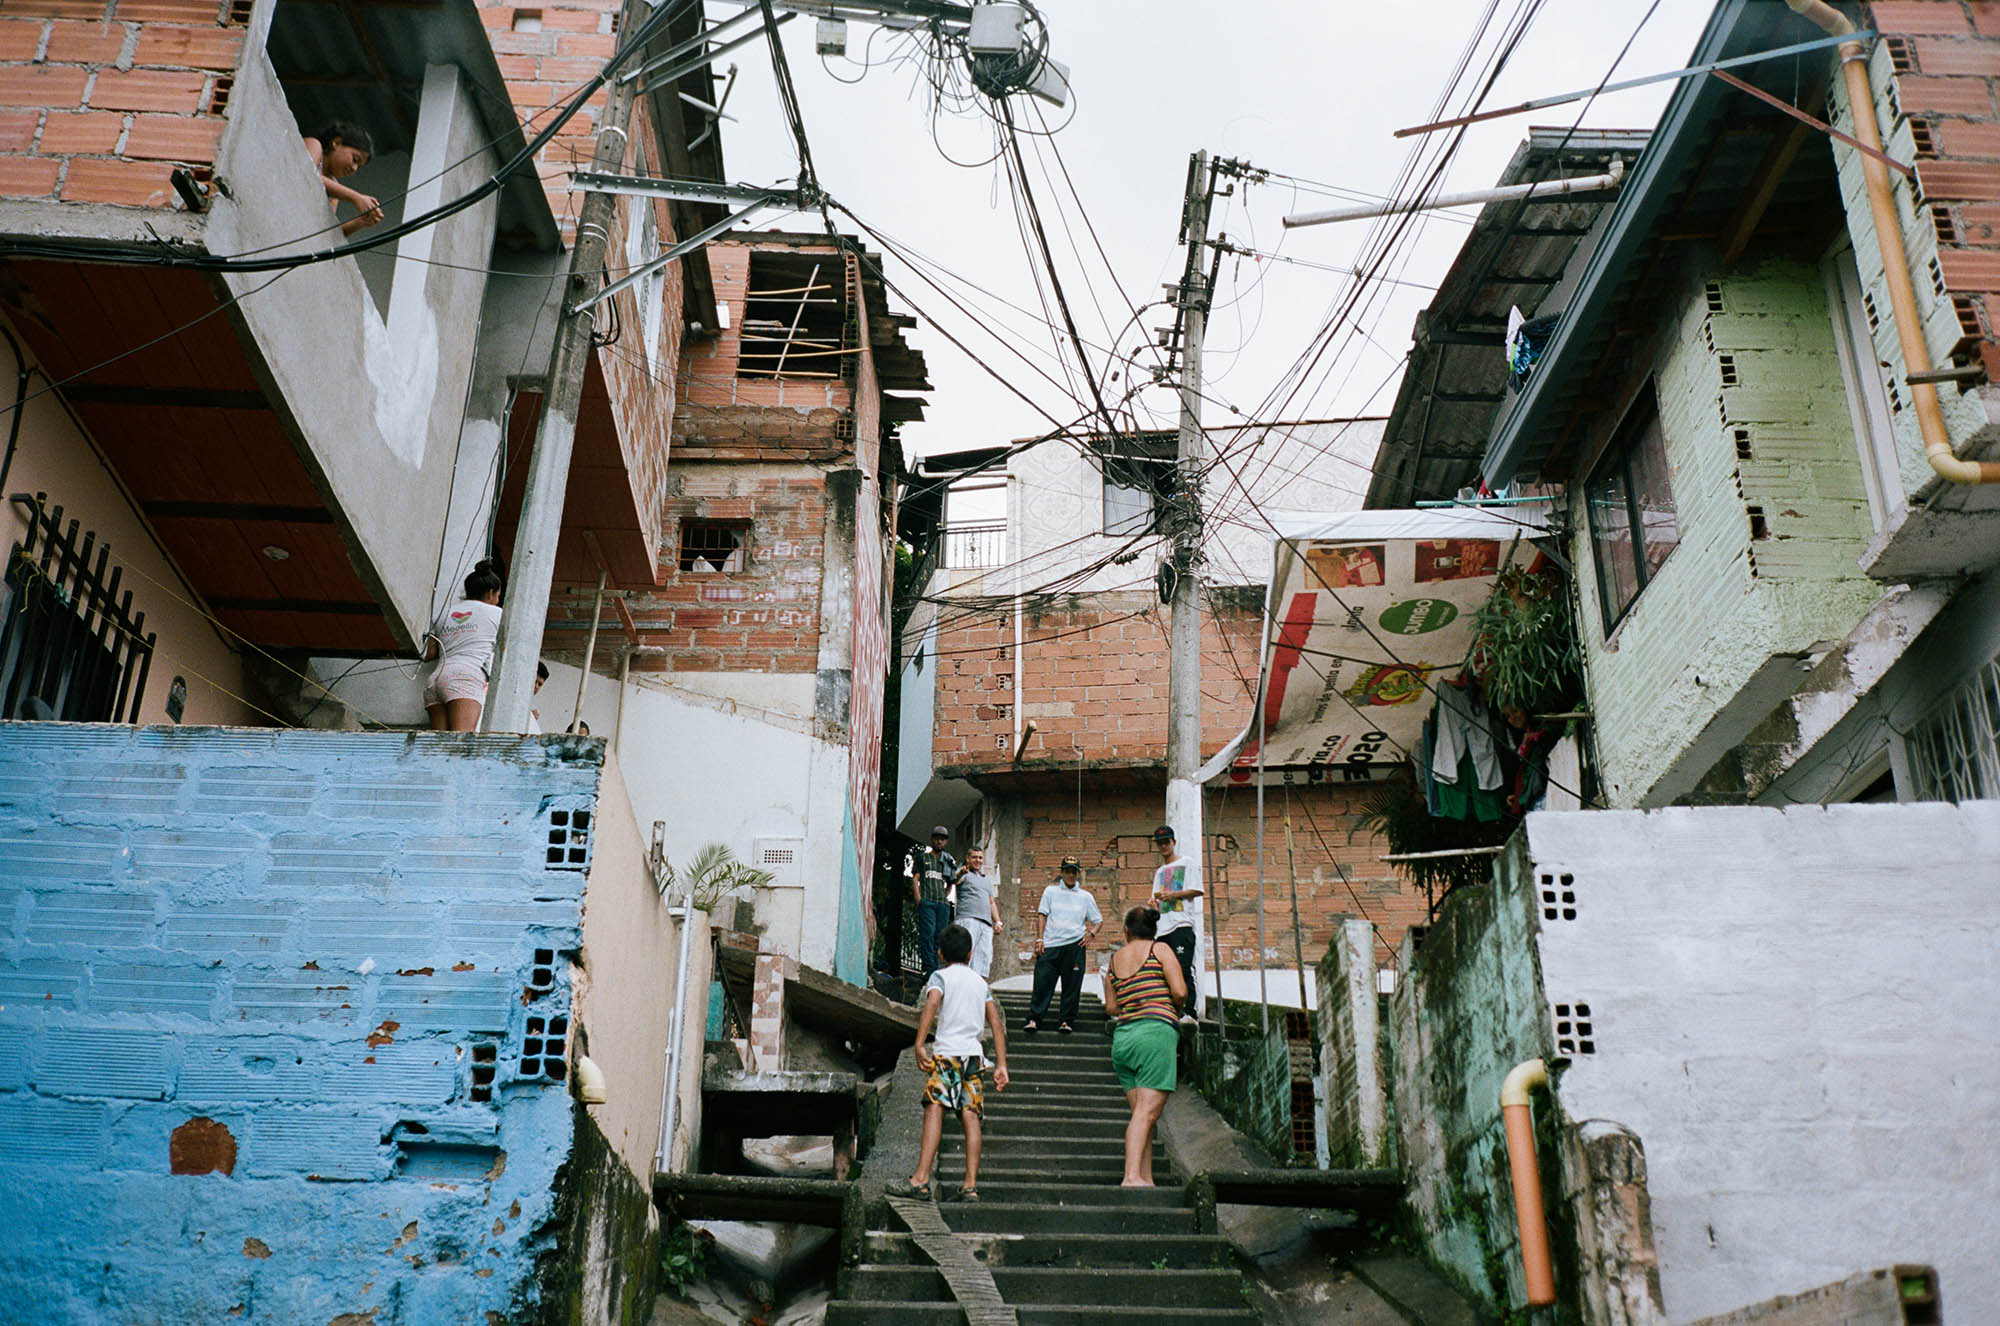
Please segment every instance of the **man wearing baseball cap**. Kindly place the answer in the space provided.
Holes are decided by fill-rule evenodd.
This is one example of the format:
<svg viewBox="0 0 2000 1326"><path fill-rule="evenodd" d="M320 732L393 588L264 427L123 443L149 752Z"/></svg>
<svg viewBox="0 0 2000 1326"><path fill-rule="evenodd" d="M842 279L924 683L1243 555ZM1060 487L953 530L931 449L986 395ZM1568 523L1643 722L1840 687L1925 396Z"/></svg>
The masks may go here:
<svg viewBox="0 0 2000 1326"><path fill-rule="evenodd" d="M1169 946L1180 960L1189 993L1189 1008L1194 1007L1196 998L1195 967L1201 936L1203 891L1188 864L1178 853L1176 834L1172 827L1162 824L1151 835L1163 861L1153 877L1151 903L1160 913L1156 934L1157 939ZM1184 1013L1182 1022L1190 1026L1195 1019Z"/></svg>
<svg viewBox="0 0 2000 1326"><path fill-rule="evenodd" d="M959 872L959 865L947 849L951 834L945 825L936 825L931 832L930 846L913 853L909 877L913 899L916 904L918 947L925 980L940 966L938 947L943 932L952 923L948 893Z"/></svg>
<svg viewBox="0 0 2000 1326"><path fill-rule="evenodd" d="M1038 909L1040 932L1035 941L1036 960L1030 1009L1022 1030L1037 1032L1046 1016L1057 979L1064 989L1057 1032L1069 1035L1075 1028L1086 961L1085 946L1095 939L1102 918L1092 894L1080 887L1081 865L1075 856L1066 856L1061 860L1059 881L1045 888Z"/></svg>

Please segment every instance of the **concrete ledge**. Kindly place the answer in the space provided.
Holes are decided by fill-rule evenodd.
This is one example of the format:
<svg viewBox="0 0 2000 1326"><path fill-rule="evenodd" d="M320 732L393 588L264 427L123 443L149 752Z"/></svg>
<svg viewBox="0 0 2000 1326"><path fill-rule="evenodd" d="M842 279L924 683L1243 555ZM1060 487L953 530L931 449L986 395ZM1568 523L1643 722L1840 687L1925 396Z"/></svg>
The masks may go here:
<svg viewBox="0 0 2000 1326"><path fill-rule="evenodd" d="M1929 1266L1898 1265L1869 1271L1800 1294L1780 1296L1724 1314L1704 1318L1690 1326L1866 1326L1898 1326L1943 1322L1936 1271Z"/></svg>
<svg viewBox="0 0 2000 1326"><path fill-rule="evenodd" d="M677 1218L783 1222L817 1225L839 1230L842 1266L852 1266L860 1262L866 1230L865 1208L858 1184L846 1181L730 1175L658 1174L653 1179L653 1201L663 1215Z"/></svg>

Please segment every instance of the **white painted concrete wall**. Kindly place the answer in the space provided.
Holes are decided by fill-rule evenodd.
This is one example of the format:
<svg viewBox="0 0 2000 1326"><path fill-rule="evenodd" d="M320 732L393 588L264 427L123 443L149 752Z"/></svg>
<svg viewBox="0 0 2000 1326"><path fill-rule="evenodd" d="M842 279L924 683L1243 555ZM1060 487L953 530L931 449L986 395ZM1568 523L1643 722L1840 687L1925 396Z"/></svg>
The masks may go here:
<svg viewBox="0 0 2000 1326"><path fill-rule="evenodd" d="M767 940L778 950L822 971L832 971L838 920L843 818L848 772L847 751L811 734L815 684L813 675L649 674L626 684L622 740L615 748L639 830L649 836L654 821L666 821L665 849L670 860L684 864L704 845L720 841L749 863L759 837L804 838L805 844L795 883L756 891L758 922L768 925ZM561 732L573 721L579 669L551 662L551 676L535 703L544 732ZM593 735L618 741L618 681L595 674L586 692L583 713ZM726 906L714 919L720 927L732 922Z"/></svg>
<svg viewBox="0 0 2000 1326"><path fill-rule="evenodd" d="M1644 1144L1663 1297L1671 1320L1687 1321L1900 1260L1935 1264L1952 1319L1985 1320L2000 1294L2000 861L2000 802L1532 814L1526 827L1536 874L1572 875L1576 919L1542 919L1539 954L1550 1004L1588 1004L1594 1053L1575 1055L1557 1094L1570 1120L1609 1120L1633 1130Z"/></svg>

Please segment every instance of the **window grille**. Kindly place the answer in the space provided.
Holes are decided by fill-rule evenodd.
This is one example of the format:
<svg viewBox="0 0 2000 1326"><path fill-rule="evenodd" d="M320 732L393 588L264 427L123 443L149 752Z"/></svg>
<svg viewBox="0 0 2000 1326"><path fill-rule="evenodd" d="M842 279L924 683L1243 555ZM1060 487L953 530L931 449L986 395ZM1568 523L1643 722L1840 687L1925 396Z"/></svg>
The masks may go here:
<svg viewBox="0 0 2000 1326"><path fill-rule="evenodd" d="M1915 799L1957 802L2000 798L2000 659L1992 659L1909 732L1906 746Z"/></svg>
<svg viewBox="0 0 2000 1326"><path fill-rule="evenodd" d="M14 494L12 500L26 512L28 529L9 557L5 575L6 600L4 624L0 624L0 719L37 718L82 722L135 722L142 700L156 637L145 631L145 614L133 612L131 591L121 591L122 568L110 562L110 548L72 518L64 528L62 506L48 507L45 495Z"/></svg>
<svg viewBox="0 0 2000 1326"><path fill-rule="evenodd" d="M732 573L746 570L749 527L745 522L682 520L678 563L680 571L700 573Z"/></svg>

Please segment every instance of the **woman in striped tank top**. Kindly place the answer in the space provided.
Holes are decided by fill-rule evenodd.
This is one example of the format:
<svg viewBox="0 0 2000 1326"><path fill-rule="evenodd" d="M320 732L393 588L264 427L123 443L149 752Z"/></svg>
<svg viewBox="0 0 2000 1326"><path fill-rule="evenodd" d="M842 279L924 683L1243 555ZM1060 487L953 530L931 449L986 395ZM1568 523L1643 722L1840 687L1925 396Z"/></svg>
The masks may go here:
<svg viewBox="0 0 2000 1326"><path fill-rule="evenodd" d="M1125 1138L1125 1170L1122 1187L1152 1187L1153 1133L1168 1096L1175 1088L1179 1008L1187 1002L1188 989L1177 957L1171 948L1155 939L1160 912L1151 907L1133 907L1125 916L1126 943L1114 952L1105 973L1104 1003L1107 1015L1117 1020L1112 1040L1112 1062L1133 1110Z"/></svg>

